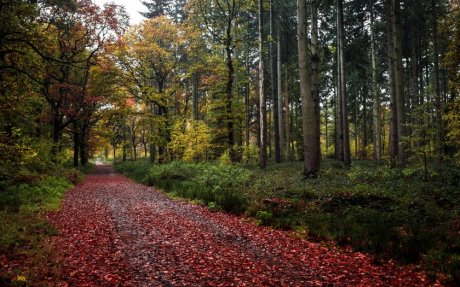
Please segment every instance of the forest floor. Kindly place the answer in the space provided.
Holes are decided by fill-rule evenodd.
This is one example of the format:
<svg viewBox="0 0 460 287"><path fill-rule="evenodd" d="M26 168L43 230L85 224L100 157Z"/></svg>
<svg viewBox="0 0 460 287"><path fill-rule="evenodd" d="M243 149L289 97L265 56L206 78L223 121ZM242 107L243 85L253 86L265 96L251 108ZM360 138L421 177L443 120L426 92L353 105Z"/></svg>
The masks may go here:
<svg viewBox="0 0 460 287"><path fill-rule="evenodd" d="M293 232L276 230L255 225L248 219L221 212L211 212L207 208L184 201L172 200L153 188L136 183L114 171L111 166L98 165L93 173L87 176L85 180L67 193L60 211L49 214L49 219L57 228L59 233L51 239L51 247L57 252L56 259L61 267L61 272L54 285L61 286L434 286L423 273L410 266L400 266L393 262L374 265L370 255L337 248L330 244L313 243L297 237Z"/></svg>

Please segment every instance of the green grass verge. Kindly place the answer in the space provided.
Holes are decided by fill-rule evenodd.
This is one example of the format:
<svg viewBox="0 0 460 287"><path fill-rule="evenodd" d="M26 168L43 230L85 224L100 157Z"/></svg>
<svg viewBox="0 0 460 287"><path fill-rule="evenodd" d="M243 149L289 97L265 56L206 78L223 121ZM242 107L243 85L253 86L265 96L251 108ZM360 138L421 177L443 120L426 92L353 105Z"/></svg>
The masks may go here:
<svg viewBox="0 0 460 287"><path fill-rule="evenodd" d="M43 245L44 239L57 234L57 230L45 218L46 212L57 210L66 191L83 178L83 173L78 170L57 168L54 172L54 176L26 172L6 181L0 182L0 252L1 256L0 260L19 265L13 270L9 270L0 264L0 286L47 286L40 282L54 267L48 262L51 255L49 250ZM92 167L88 167L81 171L89 172Z"/></svg>

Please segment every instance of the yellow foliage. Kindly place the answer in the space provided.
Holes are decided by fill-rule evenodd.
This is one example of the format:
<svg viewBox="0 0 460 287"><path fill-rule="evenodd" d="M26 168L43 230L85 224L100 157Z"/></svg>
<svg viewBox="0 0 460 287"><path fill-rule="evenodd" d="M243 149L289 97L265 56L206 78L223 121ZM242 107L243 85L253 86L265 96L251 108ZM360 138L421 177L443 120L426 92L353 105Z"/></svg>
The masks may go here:
<svg viewBox="0 0 460 287"><path fill-rule="evenodd" d="M186 122L180 121L176 122L171 131L171 142L169 143L169 147L174 154L174 155L187 162L194 162L206 160L208 155L208 151L211 147L211 132L208 126L202 121L197 121L191 120Z"/></svg>
<svg viewBox="0 0 460 287"><path fill-rule="evenodd" d="M447 121L447 138L450 144L458 146L460 145L460 99L456 99L454 102L449 105L449 107L448 111L445 115L443 119Z"/></svg>

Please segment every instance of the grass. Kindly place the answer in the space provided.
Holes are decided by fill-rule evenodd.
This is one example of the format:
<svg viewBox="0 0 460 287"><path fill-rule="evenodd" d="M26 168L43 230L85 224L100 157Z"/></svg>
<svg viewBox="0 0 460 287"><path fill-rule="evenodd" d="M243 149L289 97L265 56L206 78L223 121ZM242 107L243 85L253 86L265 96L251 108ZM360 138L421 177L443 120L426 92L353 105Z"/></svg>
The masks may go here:
<svg viewBox="0 0 460 287"><path fill-rule="evenodd" d="M0 270L0 286L47 286L39 282L54 267L45 263L51 255L50 251L44 245L44 239L57 234L57 230L45 218L46 213L58 209L65 192L75 183L82 179L82 174L79 170L71 169L58 169L53 172L53 176L28 172L19 173L16 177L0 183L0 255L0 259L15 263L19 266L13 270ZM87 167L83 172L88 172L92 167Z"/></svg>
<svg viewBox="0 0 460 287"><path fill-rule="evenodd" d="M384 165L368 161L355 161L350 168L345 168L335 161L323 161L319 179L302 181L302 164L298 163L271 164L263 171L254 166L230 165L215 163L201 163L195 164L179 162L150 166L146 161L120 163L117 168L135 179L160 188L173 195L199 201L213 210L223 210L239 214L243 213L254 218L261 224L283 229L293 229L312 240L334 240L340 244L352 246L356 250L374 253L376 262L393 258L405 263L419 263L424 265L428 274L434 277L441 273L447 274L446 282L460 283L460 167L456 165L442 166L430 165L428 181L424 180L424 171L416 166L392 169Z"/></svg>

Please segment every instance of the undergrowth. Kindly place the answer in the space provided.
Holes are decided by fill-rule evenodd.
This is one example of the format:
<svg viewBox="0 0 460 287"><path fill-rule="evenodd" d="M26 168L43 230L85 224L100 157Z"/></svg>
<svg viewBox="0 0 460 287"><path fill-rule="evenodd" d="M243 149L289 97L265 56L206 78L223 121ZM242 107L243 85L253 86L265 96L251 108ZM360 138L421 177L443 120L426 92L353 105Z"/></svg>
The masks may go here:
<svg viewBox="0 0 460 287"><path fill-rule="evenodd" d="M427 181L425 171L418 167L393 168L367 161L357 161L348 169L333 161L323 161L319 179L302 181L302 163L286 163L268 166L264 171L253 166L229 165L214 163L191 163L177 162L151 166L141 161L118 164L117 168L135 179L162 189L177 196L197 200L214 210L224 210L235 213L244 213L256 219L258 223L282 229L293 229L312 240L334 240L340 244L351 246L356 250L373 253L376 263L393 257L404 263L422 263L430 276L435 277L442 273L447 275L446 282L460 283L460 167L452 164L447 167L431 164Z"/></svg>
<svg viewBox="0 0 460 287"><path fill-rule="evenodd" d="M43 261L49 254L49 250L43 245L44 239L57 233L54 227L45 218L46 212L57 210L66 191L82 179L84 172L88 172L91 167L80 170L70 168L66 169L60 167L47 174L24 170L19 171L15 176L0 182L0 286L37 286L43 273L50 272L49 267ZM12 270L3 264L19 265Z"/></svg>

